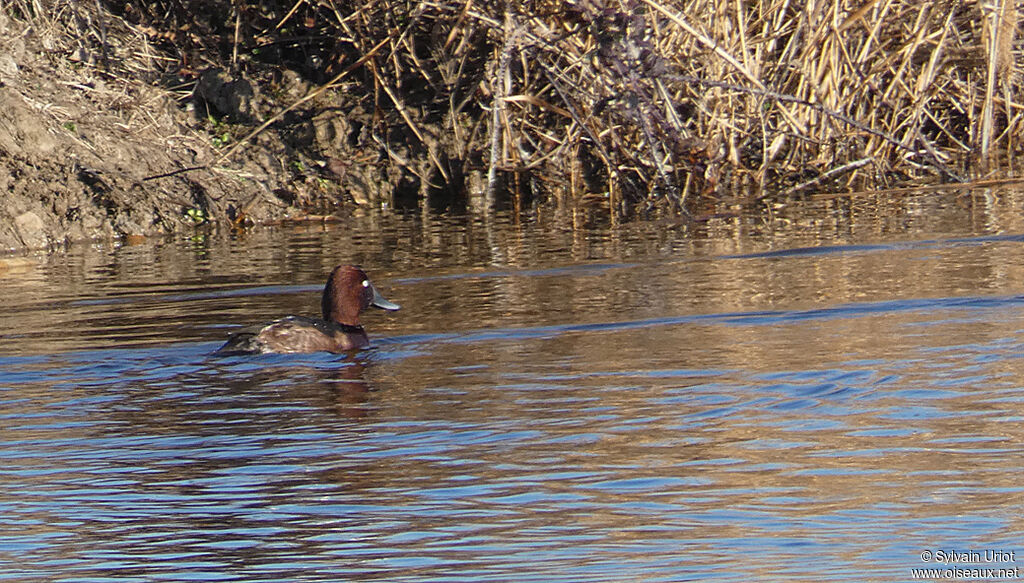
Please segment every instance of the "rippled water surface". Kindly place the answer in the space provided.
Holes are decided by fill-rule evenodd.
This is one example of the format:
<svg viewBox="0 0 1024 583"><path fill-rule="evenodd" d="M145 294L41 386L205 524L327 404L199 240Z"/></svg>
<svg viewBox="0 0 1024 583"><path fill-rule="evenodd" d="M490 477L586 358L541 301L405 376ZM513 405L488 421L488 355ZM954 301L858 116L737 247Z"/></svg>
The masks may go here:
<svg viewBox="0 0 1024 583"><path fill-rule="evenodd" d="M337 223L117 246L82 245L0 271L0 578L30 581L585 581L912 580L918 567L1015 568L1017 558L939 563L941 550L1007 551L1024 557L1021 523L1024 427L1024 232L1019 194L1004 192L908 196L896 201L813 201L763 220L719 218L700 224L642 222L613 227L597 222L538 219L369 216ZM363 264L380 290L404 309L363 316L375 346L357 353L216 358L209 355L236 328L286 314L316 315L325 274L338 262Z"/></svg>

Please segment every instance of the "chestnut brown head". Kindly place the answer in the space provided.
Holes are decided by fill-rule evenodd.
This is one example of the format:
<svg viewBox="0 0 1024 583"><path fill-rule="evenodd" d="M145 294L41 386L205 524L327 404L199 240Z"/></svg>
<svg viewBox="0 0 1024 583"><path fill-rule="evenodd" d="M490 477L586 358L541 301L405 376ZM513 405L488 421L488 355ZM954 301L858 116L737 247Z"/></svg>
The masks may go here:
<svg viewBox="0 0 1024 583"><path fill-rule="evenodd" d="M372 284L363 270L356 266L346 265L339 265L331 272L324 289L322 297L322 305L323 319L347 326L361 326L359 315L362 311L371 306L387 310L397 310L401 307L385 299Z"/></svg>

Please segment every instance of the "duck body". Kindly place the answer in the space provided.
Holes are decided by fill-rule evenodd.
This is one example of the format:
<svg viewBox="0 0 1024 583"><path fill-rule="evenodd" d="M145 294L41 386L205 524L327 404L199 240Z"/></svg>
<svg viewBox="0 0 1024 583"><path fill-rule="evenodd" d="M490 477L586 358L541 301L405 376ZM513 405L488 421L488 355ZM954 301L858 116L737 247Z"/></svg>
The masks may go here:
<svg viewBox="0 0 1024 583"><path fill-rule="evenodd" d="M232 334L225 345L218 349L217 354L303 353L324 351L331 352L342 352L369 346L369 338L362 327L341 325L321 319L296 316L289 316L264 324L248 327Z"/></svg>
<svg viewBox="0 0 1024 583"><path fill-rule="evenodd" d="M360 268L354 266L338 265L332 272L325 286L321 301L323 318L312 318L297 316L290 316L259 325L245 328L231 335L227 341L215 354L222 355L273 353L307 353L324 351L337 353L363 348L369 345L369 339L359 320L359 313L371 306L386 310L396 310L401 307L383 298Z"/></svg>

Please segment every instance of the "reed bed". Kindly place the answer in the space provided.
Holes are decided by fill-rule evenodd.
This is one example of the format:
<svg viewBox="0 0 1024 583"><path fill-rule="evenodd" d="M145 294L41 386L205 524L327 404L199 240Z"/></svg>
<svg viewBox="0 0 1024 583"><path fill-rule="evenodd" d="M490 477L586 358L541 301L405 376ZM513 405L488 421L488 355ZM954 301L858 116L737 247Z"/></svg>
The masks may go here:
<svg viewBox="0 0 1024 583"><path fill-rule="evenodd" d="M294 68L319 85L318 95L337 95L330 105L366 115L364 140L391 172L415 174L427 191L453 197L480 194L494 201L509 194L516 202L541 199L606 205L615 213L659 209L684 213L736 190L768 196L892 186L909 182L962 182L1014 164L1021 122L1017 37L1018 7L1008 0L983 2L893 0L579 0L566 2L485 0L382 0L370 3L341 0L236 1L160 0L145 2L125 0L103 3L115 13L175 46L178 68L212 62L238 68L272 65ZM14 5L29 11L42 0L18 0Z"/></svg>
<svg viewBox="0 0 1024 583"><path fill-rule="evenodd" d="M474 164L487 166L487 190L527 188L607 201L613 208L656 207L685 210L689 203L739 187L774 193L876 186L908 181L961 181L1013 160L1022 109L1015 100L1019 78L1015 49L1017 8L1013 2L788 0L734 1L581 0L574 2L406 2L390 0L371 5L318 2L319 18L336 20L359 55L386 38L389 46L362 78L380 98L374 104L400 113L401 121L420 138L419 121L405 114L412 101L440 113L451 159L463 161L462 173ZM451 181L450 172L434 157L438 177Z"/></svg>

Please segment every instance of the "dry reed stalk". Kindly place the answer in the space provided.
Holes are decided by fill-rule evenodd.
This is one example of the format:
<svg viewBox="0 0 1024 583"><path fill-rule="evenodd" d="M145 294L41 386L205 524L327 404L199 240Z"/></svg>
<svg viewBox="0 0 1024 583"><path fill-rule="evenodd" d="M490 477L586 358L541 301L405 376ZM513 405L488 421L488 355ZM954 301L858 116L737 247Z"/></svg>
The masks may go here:
<svg viewBox="0 0 1024 583"><path fill-rule="evenodd" d="M996 0L992 5L982 6L983 16L983 26L982 30L983 44L987 57L986 81L982 111L982 123L980 140L981 157L983 161L987 161L989 157L989 149L992 141L994 112L995 106L994 98L1000 63L1005 60L1007 56L1000 54L1005 44L1000 38L1004 28L1003 23L1009 0Z"/></svg>
<svg viewBox="0 0 1024 583"><path fill-rule="evenodd" d="M502 138L506 133L507 119L505 113L505 98L511 94L512 84L509 68L519 33L519 27L510 11L506 11L504 21L503 40L495 67L495 75L490 84L492 88L491 123L489 144L490 148L487 178L487 192L488 200L493 200L497 193L498 181L498 168L503 158L504 142Z"/></svg>
<svg viewBox="0 0 1024 583"><path fill-rule="evenodd" d="M1015 60L1013 52L1019 15L1015 2L1004 1L1003 3L997 31L996 50L996 70L1003 96L1004 111L1008 121L1006 130L1003 135L1007 136L1007 144L1005 149L1011 157L1014 151L1012 140L1013 133L1009 130L1016 125L1012 110L1014 106L1012 92L1012 88L1014 81L1014 70Z"/></svg>

